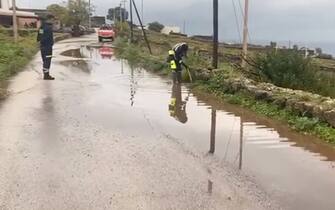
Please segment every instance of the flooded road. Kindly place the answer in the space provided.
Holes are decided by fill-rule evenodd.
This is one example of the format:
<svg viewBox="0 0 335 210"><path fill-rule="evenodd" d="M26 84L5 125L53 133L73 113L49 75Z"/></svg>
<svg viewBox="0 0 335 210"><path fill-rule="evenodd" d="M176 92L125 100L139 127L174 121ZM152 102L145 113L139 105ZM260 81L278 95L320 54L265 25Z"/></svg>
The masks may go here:
<svg viewBox="0 0 335 210"><path fill-rule="evenodd" d="M240 210L277 209L277 205L290 210L331 210L335 208L335 150L315 139L292 132L283 125L261 117L243 109L227 104L220 103L204 94L191 92L186 86L172 85L170 80L140 69L132 68L124 61L116 59L110 44L98 45L94 36L62 41L56 45L52 71L57 81L49 82L41 81L40 62L38 57L9 84L12 96L0 105L0 209L227 209Z"/></svg>

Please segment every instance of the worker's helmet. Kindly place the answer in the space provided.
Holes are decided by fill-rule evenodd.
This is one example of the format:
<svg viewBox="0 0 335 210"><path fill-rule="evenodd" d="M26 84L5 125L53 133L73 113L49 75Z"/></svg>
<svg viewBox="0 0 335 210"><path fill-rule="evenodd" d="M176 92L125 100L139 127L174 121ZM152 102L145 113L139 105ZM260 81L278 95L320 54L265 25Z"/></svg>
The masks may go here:
<svg viewBox="0 0 335 210"><path fill-rule="evenodd" d="M169 50L169 55L175 55L175 51L173 50Z"/></svg>
<svg viewBox="0 0 335 210"><path fill-rule="evenodd" d="M177 51L178 50L186 50L187 52L188 48L188 44L184 42L183 43L179 43L174 46L173 49L173 50Z"/></svg>
<svg viewBox="0 0 335 210"><path fill-rule="evenodd" d="M183 56L187 57L187 54L189 47L187 43L183 42L184 43L179 43L174 46L173 49L177 54L181 54Z"/></svg>

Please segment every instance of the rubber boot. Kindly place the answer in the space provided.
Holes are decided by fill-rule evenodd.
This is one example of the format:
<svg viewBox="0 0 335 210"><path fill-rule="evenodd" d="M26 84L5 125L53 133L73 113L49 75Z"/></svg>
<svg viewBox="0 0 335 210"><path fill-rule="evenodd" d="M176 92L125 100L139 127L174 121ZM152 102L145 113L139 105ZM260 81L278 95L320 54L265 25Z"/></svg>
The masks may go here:
<svg viewBox="0 0 335 210"><path fill-rule="evenodd" d="M50 73L44 73L44 80L54 80L56 79L48 74Z"/></svg>

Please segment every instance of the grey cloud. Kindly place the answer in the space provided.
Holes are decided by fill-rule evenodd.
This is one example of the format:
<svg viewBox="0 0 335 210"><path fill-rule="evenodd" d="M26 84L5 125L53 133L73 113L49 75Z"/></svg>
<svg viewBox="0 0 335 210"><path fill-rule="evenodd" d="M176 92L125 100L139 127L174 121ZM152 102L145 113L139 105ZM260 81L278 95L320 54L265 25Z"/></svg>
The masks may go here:
<svg viewBox="0 0 335 210"><path fill-rule="evenodd" d="M335 34L335 30L333 26L335 18L335 14L332 9L335 8L335 2L331 0L250 0L250 32L252 40L286 40L319 41L332 41ZM156 20L168 25L177 25L182 27L184 19L187 25L187 32L194 34L212 34L212 0L143 0L145 3L145 21L150 22ZM222 39L227 40L239 40L238 35L234 12L232 4L232 0L220 0L220 34ZM97 14L104 15L107 13L107 9L118 5L120 1L116 0L112 1L100 0L91 0L97 7ZM18 4L27 6L38 7L44 7L52 2L61 2L56 0L42 0L38 1L34 0L17 0ZM139 6L142 0L135 0ZM233 0L238 5L238 0Z"/></svg>

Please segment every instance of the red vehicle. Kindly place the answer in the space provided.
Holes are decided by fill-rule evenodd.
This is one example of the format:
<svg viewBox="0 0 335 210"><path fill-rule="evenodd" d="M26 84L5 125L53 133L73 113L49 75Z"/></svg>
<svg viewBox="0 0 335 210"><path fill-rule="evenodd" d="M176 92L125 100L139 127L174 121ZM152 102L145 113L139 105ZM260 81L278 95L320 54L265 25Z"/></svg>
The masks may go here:
<svg viewBox="0 0 335 210"><path fill-rule="evenodd" d="M114 41L115 37L115 32L111 26L105 25L106 26L102 26L98 31L99 42L101 42L105 40L107 40Z"/></svg>

